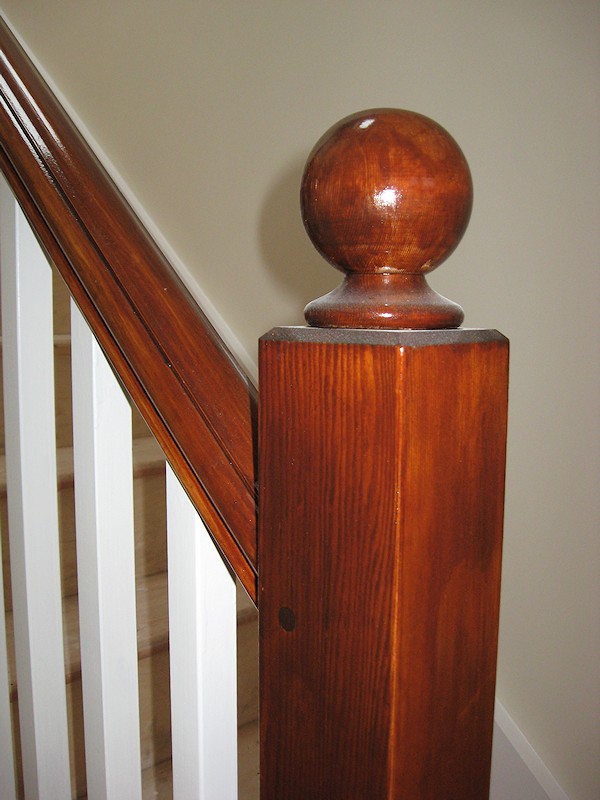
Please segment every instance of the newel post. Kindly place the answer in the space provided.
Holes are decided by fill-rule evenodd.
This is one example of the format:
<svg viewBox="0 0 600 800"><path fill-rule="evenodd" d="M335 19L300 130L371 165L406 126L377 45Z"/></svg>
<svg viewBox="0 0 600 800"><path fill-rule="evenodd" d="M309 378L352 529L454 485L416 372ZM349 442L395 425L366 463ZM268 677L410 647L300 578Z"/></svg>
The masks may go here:
<svg viewBox="0 0 600 800"><path fill-rule="evenodd" d="M439 125L416 113L383 109L358 113L339 122L318 141L307 162L301 196L305 227L318 250L345 275L341 287L306 306L307 327L276 328L260 342L260 468L259 593L261 658L261 800L483 800L488 797L496 663L505 457L508 344L496 331L461 329L462 309L429 289L424 276L452 253L467 226L472 200L471 174L459 147Z"/></svg>

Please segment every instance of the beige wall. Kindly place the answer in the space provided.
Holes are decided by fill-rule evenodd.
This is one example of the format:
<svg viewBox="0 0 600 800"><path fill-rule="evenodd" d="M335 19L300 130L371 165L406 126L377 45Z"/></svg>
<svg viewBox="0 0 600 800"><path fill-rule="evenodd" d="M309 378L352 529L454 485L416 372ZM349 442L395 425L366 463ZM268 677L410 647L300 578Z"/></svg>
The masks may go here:
<svg viewBox="0 0 600 800"><path fill-rule="evenodd" d="M336 275L314 254L303 233L296 200L302 162L317 137L338 118L360 108L385 105L411 108L436 118L456 137L472 166L476 206L466 238L452 258L431 280L433 286L465 306L467 325L499 328L513 340L506 534L498 696L572 800L596 800L599 795L599 552L598 341L600 222L600 5L594 0L349 0L244 2L232 0L2 0L6 14L101 146L156 226L194 291L205 292L253 360L257 336L273 325L299 322L303 303L337 283Z"/></svg>

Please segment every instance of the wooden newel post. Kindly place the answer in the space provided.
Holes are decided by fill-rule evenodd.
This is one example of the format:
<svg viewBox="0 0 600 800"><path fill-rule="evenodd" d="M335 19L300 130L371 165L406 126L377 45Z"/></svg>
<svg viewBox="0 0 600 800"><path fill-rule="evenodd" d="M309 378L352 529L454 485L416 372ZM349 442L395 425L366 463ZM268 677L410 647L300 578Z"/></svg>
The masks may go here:
<svg viewBox="0 0 600 800"><path fill-rule="evenodd" d="M429 289L423 276L454 250L467 226L472 200L471 176L459 147L441 127L425 117L405 111L374 110L343 119L318 142L308 160L301 192L304 223L317 249L346 275L340 288L306 307L308 327L277 328L262 338L260 353L260 483L261 793L262 800L481 800L488 797L497 645L507 401L507 340L495 331L461 329L462 309Z"/></svg>

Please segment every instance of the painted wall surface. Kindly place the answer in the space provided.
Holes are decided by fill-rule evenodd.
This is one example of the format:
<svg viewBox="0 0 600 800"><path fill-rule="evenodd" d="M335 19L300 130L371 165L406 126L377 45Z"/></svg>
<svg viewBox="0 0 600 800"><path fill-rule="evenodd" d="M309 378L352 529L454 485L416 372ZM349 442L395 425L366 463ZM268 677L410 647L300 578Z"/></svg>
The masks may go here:
<svg viewBox="0 0 600 800"><path fill-rule="evenodd" d="M600 167L600 4L595 0L326 0L322 2L202 0L2 0L4 12L121 175L194 292L210 297L215 320L226 319L230 335L247 352L246 363L254 361L257 337L273 325L299 323L303 304L337 284L337 276L311 249L299 219L297 196L303 161L316 139L337 119L359 109L380 106L408 107L439 120L461 144L473 171L476 204L467 236L449 262L430 278L432 286L464 306L468 326L498 327L513 341L504 574L498 688L499 699L572 800L596 800L600 796L599 595L600 553L599 341Z"/></svg>

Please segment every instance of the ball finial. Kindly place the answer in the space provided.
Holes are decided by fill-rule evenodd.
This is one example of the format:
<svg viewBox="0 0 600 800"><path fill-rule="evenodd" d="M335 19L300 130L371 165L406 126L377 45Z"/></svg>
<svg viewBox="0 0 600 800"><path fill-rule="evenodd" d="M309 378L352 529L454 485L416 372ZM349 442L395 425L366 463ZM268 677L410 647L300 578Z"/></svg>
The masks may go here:
<svg viewBox="0 0 600 800"><path fill-rule="evenodd" d="M310 325L321 327L386 328L452 328L461 325L463 314L461 307L440 296L427 285L424 275L445 260L458 244L467 226L472 206L472 182L467 162L455 141L443 128L429 118L409 111L390 109L375 109L354 114L338 122L317 142L307 161L302 182L301 203L304 224L315 247L332 264L346 274L341 286L305 307L305 316Z"/></svg>

